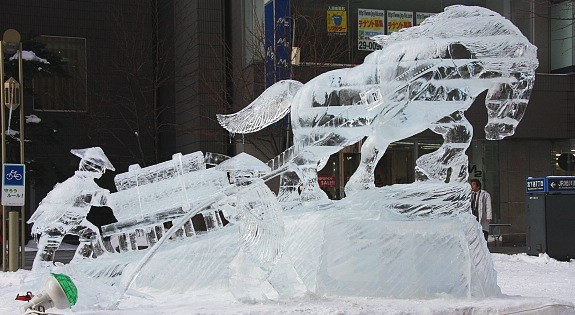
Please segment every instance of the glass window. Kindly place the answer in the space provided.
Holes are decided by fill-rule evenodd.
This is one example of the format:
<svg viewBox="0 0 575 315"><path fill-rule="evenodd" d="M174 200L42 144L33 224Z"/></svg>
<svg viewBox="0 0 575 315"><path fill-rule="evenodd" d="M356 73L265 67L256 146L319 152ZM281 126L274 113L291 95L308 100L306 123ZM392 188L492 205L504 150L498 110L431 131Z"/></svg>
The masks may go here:
<svg viewBox="0 0 575 315"><path fill-rule="evenodd" d="M550 13L550 51L551 55L550 60L552 73L567 73L573 70L575 63L575 50L573 49L574 45L575 27L573 23L575 16L575 2L569 1L562 2L564 3L551 6Z"/></svg>
<svg viewBox="0 0 575 315"><path fill-rule="evenodd" d="M57 111L87 111L86 72L86 40L82 38L59 37L49 36L40 36L38 40L46 45L46 49L51 51L60 57L65 64L63 68L67 71L67 76L52 76L40 73L33 81L34 95L34 110Z"/></svg>
<svg viewBox="0 0 575 315"><path fill-rule="evenodd" d="M559 176L571 176L575 175L575 140L560 140L554 142L553 147L551 161L553 165L554 175Z"/></svg>

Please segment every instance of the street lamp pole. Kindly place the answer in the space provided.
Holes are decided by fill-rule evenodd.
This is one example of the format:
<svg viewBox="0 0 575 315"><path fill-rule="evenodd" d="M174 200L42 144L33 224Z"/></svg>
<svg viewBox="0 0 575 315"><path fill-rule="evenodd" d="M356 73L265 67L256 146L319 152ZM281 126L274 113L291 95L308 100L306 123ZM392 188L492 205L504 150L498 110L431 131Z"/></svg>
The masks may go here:
<svg viewBox="0 0 575 315"><path fill-rule="evenodd" d="M2 162L3 168L6 161L6 140L5 105L11 110L13 110L20 106L19 142L20 148L20 164L24 164L24 121L23 98L23 75L22 52L22 46L20 34L15 30L9 29L4 32L2 40L0 42L0 76L2 84L0 91L0 120L2 148ZM20 267L24 267L25 261L25 205L20 206L20 211L10 211L8 214L8 227L9 235L7 235L6 217L7 212L3 202L2 207L2 235L3 239L2 258L2 270L6 271L7 264L9 271L15 271ZM17 52L18 58L18 81L11 77L5 82L4 59L4 50L8 55Z"/></svg>

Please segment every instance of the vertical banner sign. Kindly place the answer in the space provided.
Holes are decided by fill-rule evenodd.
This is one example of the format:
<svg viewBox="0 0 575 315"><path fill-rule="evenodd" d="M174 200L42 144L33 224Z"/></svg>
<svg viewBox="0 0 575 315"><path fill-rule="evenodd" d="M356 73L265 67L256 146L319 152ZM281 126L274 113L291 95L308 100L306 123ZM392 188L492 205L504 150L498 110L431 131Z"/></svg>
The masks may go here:
<svg viewBox="0 0 575 315"><path fill-rule="evenodd" d="M413 12L405 11L393 11L387 10L387 34L390 34L401 29L411 27L413 26Z"/></svg>
<svg viewBox="0 0 575 315"><path fill-rule="evenodd" d="M4 164L2 174L3 178L2 183L2 205L7 206L24 206L25 202L25 164Z"/></svg>
<svg viewBox="0 0 575 315"><path fill-rule="evenodd" d="M265 48L266 52L265 67L265 74L266 88L281 80L287 79L291 78L291 27L290 0L269 0L264 4L265 40Z"/></svg>
<svg viewBox="0 0 575 315"><path fill-rule="evenodd" d="M290 4L290 0L275 0L275 36L276 58L276 82L281 80L290 79L291 77L291 23Z"/></svg>
<svg viewBox="0 0 575 315"><path fill-rule="evenodd" d="M384 20L385 18L385 10L363 9L358 9L358 50L363 50L372 51L380 49L380 45L370 39L371 37L385 34Z"/></svg>
<svg viewBox="0 0 575 315"><path fill-rule="evenodd" d="M327 31L328 35L347 35L347 14L346 7L342 6L328 6L327 11Z"/></svg>
<svg viewBox="0 0 575 315"><path fill-rule="evenodd" d="M274 33L275 29L274 16L274 0L268 0L264 5L264 15L265 51L265 79L266 87L268 87L275 83L275 56Z"/></svg>
<svg viewBox="0 0 575 315"><path fill-rule="evenodd" d="M417 12L416 11L416 15L415 24L416 26L421 24L424 20L431 16L437 14L435 13Z"/></svg>

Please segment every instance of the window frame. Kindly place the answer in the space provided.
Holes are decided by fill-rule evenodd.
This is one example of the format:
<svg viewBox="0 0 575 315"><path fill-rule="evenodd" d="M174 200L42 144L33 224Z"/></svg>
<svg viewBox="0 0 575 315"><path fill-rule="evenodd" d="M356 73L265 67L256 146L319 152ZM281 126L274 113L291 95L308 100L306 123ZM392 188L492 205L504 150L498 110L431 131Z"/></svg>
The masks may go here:
<svg viewBox="0 0 575 315"><path fill-rule="evenodd" d="M39 41L47 46L46 49L53 51L54 48L50 48L48 44L44 41L41 40L44 38L69 39L82 41L83 45L83 50L84 68L83 72L84 92L83 90L84 98L84 106L82 106L82 109L54 109L36 108L36 79L33 79L32 84L33 95L32 98L32 107L34 111L43 112L68 112L87 113L89 108L88 103L88 76L87 43L87 39L83 37L64 36L46 35L40 35L37 37ZM80 51L79 55L83 53ZM71 79L75 79L73 76ZM76 79L80 81L80 78ZM77 97L80 98L81 96Z"/></svg>

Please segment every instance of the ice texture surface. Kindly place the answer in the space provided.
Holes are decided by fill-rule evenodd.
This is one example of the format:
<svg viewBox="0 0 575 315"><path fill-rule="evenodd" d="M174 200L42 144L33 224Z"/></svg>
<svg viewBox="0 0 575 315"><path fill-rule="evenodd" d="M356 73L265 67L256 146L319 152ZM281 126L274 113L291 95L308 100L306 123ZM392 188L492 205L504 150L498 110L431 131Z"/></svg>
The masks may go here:
<svg viewBox="0 0 575 315"><path fill-rule="evenodd" d="M197 152L185 155L175 154L172 160L144 168L134 165L126 173L118 174L115 180L118 192L104 198L112 207L119 222L102 227L104 250L94 259L76 259L68 265L55 267L56 271L96 281L95 290L107 286L118 288L120 297L128 290L146 287L160 290L197 291L226 288L239 300L291 299L311 294L427 298L449 296L459 298L484 298L498 295L497 277L480 226L470 213L466 150L471 142L472 128L464 114L479 94L486 91L487 123L485 129L488 139L499 139L511 135L524 114L532 88L537 65L536 50L513 24L496 13L481 7L451 6L418 26L375 38L383 47L367 56L363 64L322 74L305 84L290 80L276 83L241 112L217 117L223 127L234 133L255 132L291 113L295 144L265 164L245 154L234 157ZM374 188L373 170L390 143L412 136L428 129L440 135L444 142L437 151L419 157L415 169L416 179L414 183ZM330 155L364 138L360 165L346 186L344 200L329 201L317 183L317 170L322 168ZM64 201L85 212L86 195L82 185L98 190L90 181L76 185L70 180L75 189L54 189L45 199L44 207L32 216L40 233L46 233L45 227L69 228L49 204ZM279 193L275 197L265 182L277 175L281 176ZM91 301L105 308L111 301L99 301L95 291ZM207 164L220 166L206 169Z"/></svg>

